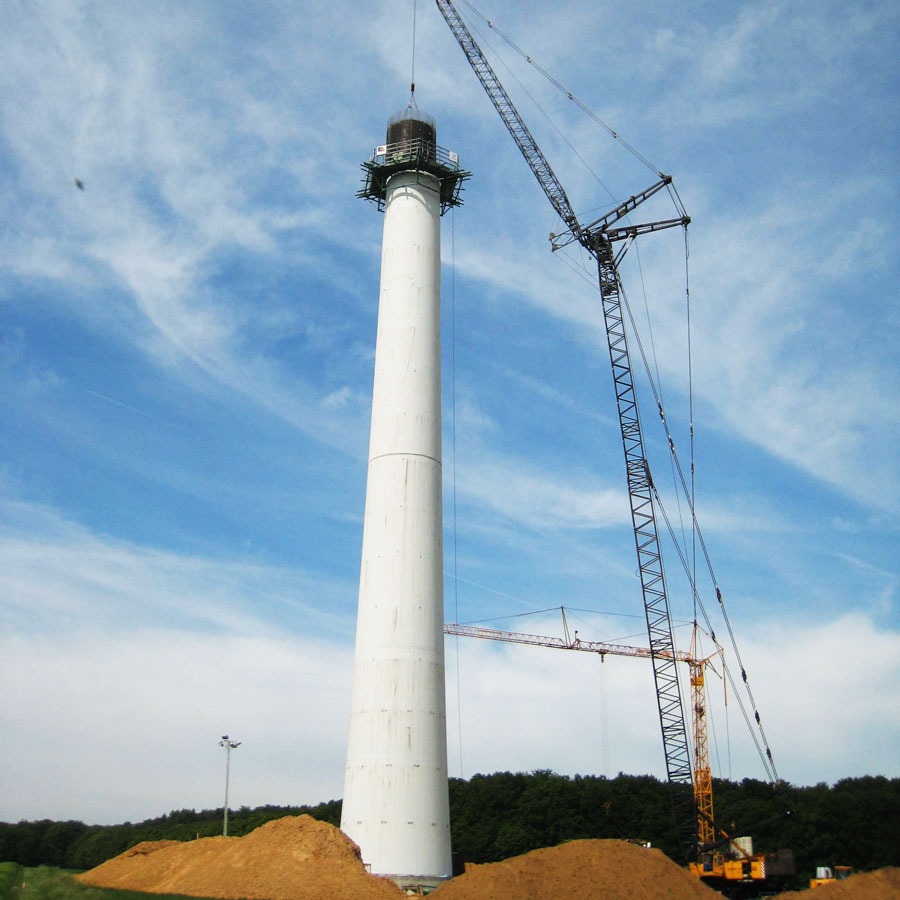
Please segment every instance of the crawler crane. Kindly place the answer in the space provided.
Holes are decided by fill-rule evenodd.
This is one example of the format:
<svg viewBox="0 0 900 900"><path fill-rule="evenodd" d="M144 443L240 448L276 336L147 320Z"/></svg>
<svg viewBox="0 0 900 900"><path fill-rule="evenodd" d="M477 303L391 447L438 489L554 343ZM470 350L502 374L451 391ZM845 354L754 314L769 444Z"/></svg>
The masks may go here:
<svg viewBox="0 0 900 900"><path fill-rule="evenodd" d="M627 648L583 642L554 639L505 632L490 634L491 629L468 629L460 625L447 626L449 633L595 652L649 657L652 664L664 753L679 839L685 857L701 860L697 876L710 880L717 876L715 850L724 844L740 846L725 835L718 842L712 814L712 789L706 740L704 676L706 661L675 650L655 509L656 490L645 450L626 332L618 265L631 243L638 236L674 227L686 228L690 221L673 190L671 176L657 172L658 180L605 215L587 224L581 224L558 178L451 0L434 0L485 91L565 228L561 235L551 235L552 249L578 242L596 262L623 449L634 539L650 648ZM680 215L676 218L633 225L623 221L643 203L664 189L670 189ZM691 667L691 690L694 709L694 771L691 762L676 663L687 662ZM739 873L722 873L724 881L758 879L746 871L742 861ZM748 678L738 655L742 678L749 694ZM716 585L716 597L724 615L723 596ZM752 851L740 850L744 860L753 860ZM712 869L706 869L704 852L712 862ZM767 767L771 764L771 753L766 745ZM762 733L758 712L754 711L757 725ZM674 445L669 434L669 445L674 457Z"/></svg>

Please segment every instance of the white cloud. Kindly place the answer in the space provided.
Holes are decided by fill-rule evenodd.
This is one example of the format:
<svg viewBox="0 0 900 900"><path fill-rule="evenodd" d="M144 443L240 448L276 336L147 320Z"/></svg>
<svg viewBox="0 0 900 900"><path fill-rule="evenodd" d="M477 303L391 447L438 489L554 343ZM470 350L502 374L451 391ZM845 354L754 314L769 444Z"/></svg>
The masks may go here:
<svg viewBox="0 0 900 900"><path fill-rule="evenodd" d="M37 627L52 632L90 626L113 632L145 627L158 627L175 619L186 628L241 634L268 633L262 609L270 614L282 604L291 603L293 619L331 632L346 627L346 611L333 603L345 593L347 587L327 577L243 560L206 558L141 546L97 534L58 515L55 511L19 502L2 501L3 524L0 534L0 590L9 626L28 632ZM328 597L332 602L331 610L323 601Z"/></svg>
<svg viewBox="0 0 900 900"><path fill-rule="evenodd" d="M135 820L174 808L219 806L223 763L215 741L226 732L243 741L232 771L234 806L268 803L313 803L340 795L352 664L351 616L324 613L322 586L296 573L185 557L98 538L41 510L5 505L7 531L40 530L43 540L3 539L0 550L6 630L0 642L0 675L6 694L0 721L7 743L0 819L74 817L90 821ZM559 652L451 638L447 645L451 773L548 768L565 773L663 772L651 672L642 660ZM899 775L893 750L900 738L900 713L896 701L900 635L859 612L812 624L798 618L756 625L743 636L742 652L781 778L800 784L874 772ZM729 728L719 721L714 761L731 758L730 777L764 777L748 741L739 735L739 717L732 696ZM634 627L620 618L578 616L582 638L642 644L617 632ZM556 632L546 615L517 628L535 633ZM291 606L291 626L285 627L272 603L280 597ZM306 635L330 616L332 638ZM21 618L25 606L53 623L35 630L35 617ZM721 694L710 678L710 706L721 714ZM727 730L734 746L723 746Z"/></svg>
<svg viewBox="0 0 900 900"><path fill-rule="evenodd" d="M39 638L5 636L0 647L0 666L6 699L0 718L6 739L0 818L11 822L21 818L74 818L90 822L135 821L179 808L221 807L225 764L216 741L225 732L244 742L232 761L230 805L297 804L331 799L341 794L352 655L348 646L301 638L199 634L173 629L140 628L110 632L94 628Z"/></svg>
<svg viewBox="0 0 900 900"><path fill-rule="evenodd" d="M895 750L900 744L900 706L897 702L897 686L900 682L900 632L893 628L879 627L866 613L850 613L831 620L808 623L799 622L789 628L773 623L754 627L744 652L751 681L781 777L798 784L811 780L830 781L877 772L893 777L900 775Z"/></svg>
<svg viewBox="0 0 900 900"><path fill-rule="evenodd" d="M329 394L324 398L322 402L325 407L340 408L347 406L351 399L352 393L350 387L346 385Z"/></svg>
<svg viewBox="0 0 900 900"><path fill-rule="evenodd" d="M596 529L628 522L628 508L623 489L598 487L594 478L586 476L579 480L536 469L525 460L509 457L505 459L468 465L458 489L464 495L514 521L539 530L561 528Z"/></svg>

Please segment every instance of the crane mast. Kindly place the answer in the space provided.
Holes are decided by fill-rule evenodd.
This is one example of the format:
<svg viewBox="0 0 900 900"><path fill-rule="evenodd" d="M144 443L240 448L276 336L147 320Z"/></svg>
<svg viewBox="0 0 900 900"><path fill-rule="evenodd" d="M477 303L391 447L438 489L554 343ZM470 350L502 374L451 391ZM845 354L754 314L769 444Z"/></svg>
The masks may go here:
<svg viewBox="0 0 900 900"><path fill-rule="evenodd" d="M637 553L668 781L671 786L678 838L687 855L696 847L696 812L690 756L677 670L673 635L654 506L652 477L645 452L624 319L619 276L612 242L665 228L688 225L688 217L626 227L612 227L645 200L672 182L667 175L602 218L582 227L562 186L536 142L451 0L434 0L466 56L472 68L552 206L564 222L568 233L555 241L580 243L596 261L624 455L635 545Z"/></svg>
<svg viewBox="0 0 900 900"><path fill-rule="evenodd" d="M694 793L697 810L697 841L698 849L712 845L715 839L715 827L713 815L713 801L712 780L709 755L706 711L705 668L711 657L704 659L696 658L698 630L695 624L691 640L688 663L690 668L690 678L694 748Z"/></svg>

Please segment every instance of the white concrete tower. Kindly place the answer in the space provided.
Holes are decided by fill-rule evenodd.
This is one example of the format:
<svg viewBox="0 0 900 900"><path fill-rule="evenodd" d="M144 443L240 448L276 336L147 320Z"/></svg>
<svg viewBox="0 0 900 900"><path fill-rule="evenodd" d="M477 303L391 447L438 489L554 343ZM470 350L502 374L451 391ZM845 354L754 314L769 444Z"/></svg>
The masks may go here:
<svg viewBox="0 0 900 900"><path fill-rule="evenodd" d="M376 201L385 213L367 485L360 579L353 690L341 828L358 846L372 873L390 876L402 885L431 885L451 876L443 639L443 600L440 331L440 213L458 202L461 183L469 174L460 170L456 156L436 146L434 122L419 110L409 109L389 122L387 140L363 166L367 180L359 195Z"/></svg>

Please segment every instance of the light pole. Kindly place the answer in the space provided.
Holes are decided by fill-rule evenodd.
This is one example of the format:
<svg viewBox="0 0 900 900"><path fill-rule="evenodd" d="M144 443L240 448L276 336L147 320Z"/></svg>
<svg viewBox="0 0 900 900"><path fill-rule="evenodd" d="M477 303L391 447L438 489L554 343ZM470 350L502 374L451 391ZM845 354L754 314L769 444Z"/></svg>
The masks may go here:
<svg viewBox="0 0 900 900"><path fill-rule="evenodd" d="M223 836L227 836L228 820L228 797L230 766L230 752L240 746L241 742L232 741L227 734L222 736L218 746L226 748L226 768L225 791L224 809Z"/></svg>

